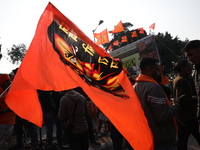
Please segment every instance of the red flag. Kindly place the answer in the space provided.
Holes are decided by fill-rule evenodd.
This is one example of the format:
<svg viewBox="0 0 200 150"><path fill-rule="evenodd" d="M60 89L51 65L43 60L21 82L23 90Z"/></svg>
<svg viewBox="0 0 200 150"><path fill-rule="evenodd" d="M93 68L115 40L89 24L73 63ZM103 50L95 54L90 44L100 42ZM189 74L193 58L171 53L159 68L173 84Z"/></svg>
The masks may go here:
<svg viewBox="0 0 200 150"><path fill-rule="evenodd" d="M124 27L122 23L122 21L121 21L115 26L114 30L108 32L111 33L116 33L124 31Z"/></svg>
<svg viewBox="0 0 200 150"><path fill-rule="evenodd" d="M49 3L39 21L35 35L14 79L12 85L6 98L6 102L13 111L21 117L36 124L41 127L42 125L42 112L38 97L36 90L48 90L61 91L74 88L80 86L95 104L110 120L135 149L144 149L153 150L153 139L152 134L139 101L126 74L125 68L121 64L120 60L112 58L105 50L92 41L70 20L66 17L56 8L50 3Z"/></svg>
<svg viewBox="0 0 200 150"><path fill-rule="evenodd" d="M144 29L143 28L139 28L137 29L141 31L139 31L140 34L144 34Z"/></svg>
<svg viewBox="0 0 200 150"><path fill-rule="evenodd" d="M155 26L155 23L154 23L150 26L149 27L149 28L154 30Z"/></svg>
<svg viewBox="0 0 200 150"><path fill-rule="evenodd" d="M113 41L113 45L119 45L119 43L117 39L114 43Z"/></svg>
<svg viewBox="0 0 200 150"><path fill-rule="evenodd" d="M112 48L113 50L112 45L111 43L110 46L108 48L110 52L112 52Z"/></svg>
<svg viewBox="0 0 200 150"><path fill-rule="evenodd" d="M136 31L132 31L134 32L130 32L132 33L131 37L137 37L137 35Z"/></svg>
<svg viewBox="0 0 200 150"><path fill-rule="evenodd" d="M95 44L100 45L106 43L110 42L109 41L107 29L104 30L100 33L94 33L94 37L97 39L97 43Z"/></svg>
<svg viewBox="0 0 200 150"><path fill-rule="evenodd" d="M127 36L124 36L120 38L122 39L121 42L127 42L128 40L127 41Z"/></svg>

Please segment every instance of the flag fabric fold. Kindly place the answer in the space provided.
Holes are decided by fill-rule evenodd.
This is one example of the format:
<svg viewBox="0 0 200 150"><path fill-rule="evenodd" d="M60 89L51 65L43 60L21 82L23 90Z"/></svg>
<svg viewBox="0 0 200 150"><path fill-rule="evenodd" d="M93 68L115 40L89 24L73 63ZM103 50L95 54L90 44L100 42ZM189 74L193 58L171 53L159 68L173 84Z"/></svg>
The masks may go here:
<svg viewBox="0 0 200 150"><path fill-rule="evenodd" d="M42 110L38 99L37 90L48 90L61 91L75 88L80 86L95 104L110 120L129 142L135 150L153 150L153 137L140 103L120 61L111 57L106 51L91 40L70 20L66 17L53 5L49 2L38 23L35 35L20 66L14 79L11 87L6 97L6 103L17 115L41 127L42 126L43 118Z"/></svg>
<svg viewBox="0 0 200 150"><path fill-rule="evenodd" d="M100 33L94 33L94 36L97 40L96 44L99 45L106 43L110 42L109 41L107 29L104 30Z"/></svg>
<svg viewBox="0 0 200 150"><path fill-rule="evenodd" d="M111 33L118 33L124 31L124 27L122 23L122 21L121 21L115 26L114 30L108 32Z"/></svg>

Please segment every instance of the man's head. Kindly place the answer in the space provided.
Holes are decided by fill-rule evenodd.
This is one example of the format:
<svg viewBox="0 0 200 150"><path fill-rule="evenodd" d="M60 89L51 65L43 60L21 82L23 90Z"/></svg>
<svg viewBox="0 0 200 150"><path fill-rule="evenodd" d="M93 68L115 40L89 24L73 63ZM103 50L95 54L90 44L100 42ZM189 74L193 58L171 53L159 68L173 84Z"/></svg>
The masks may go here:
<svg viewBox="0 0 200 150"><path fill-rule="evenodd" d="M191 66L187 60L186 59L182 59L180 60L174 65L173 70L174 70L181 74L185 75L189 76L187 75L191 75L192 71Z"/></svg>
<svg viewBox="0 0 200 150"><path fill-rule="evenodd" d="M152 77L153 79L157 81L159 79L160 73L159 74L158 60L150 57L146 57L148 58L143 58L140 63L140 65L141 73L148 76Z"/></svg>
<svg viewBox="0 0 200 150"><path fill-rule="evenodd" d="M193 41L189 41L185 46L183 49L184 54L185 53L189 60L190 61L194 64L196 64L194 65L200 64L200 40L191 40Z"/></svg>

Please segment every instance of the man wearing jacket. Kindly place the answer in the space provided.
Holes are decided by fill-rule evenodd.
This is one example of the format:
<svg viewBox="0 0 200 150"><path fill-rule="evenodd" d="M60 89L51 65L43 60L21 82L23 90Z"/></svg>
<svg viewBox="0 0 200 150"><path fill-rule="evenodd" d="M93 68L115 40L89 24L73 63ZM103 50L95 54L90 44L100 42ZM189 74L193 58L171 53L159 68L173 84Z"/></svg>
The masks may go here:
<svg viewBox="0 0 200 150"><path fill-rule="evenodd" d="M133 87L134 87L136 93L140 101L146 117L154 138L154 149L157 150L175 150L176 148L176 127L175 125L174 118L179 108L178 104L170 105L168 100L163 89L157 82L159 78L160 74L159 73L158 61L156 59L152 58L143 58L140 63L141 74L136 78L136 82Z"/></svg>

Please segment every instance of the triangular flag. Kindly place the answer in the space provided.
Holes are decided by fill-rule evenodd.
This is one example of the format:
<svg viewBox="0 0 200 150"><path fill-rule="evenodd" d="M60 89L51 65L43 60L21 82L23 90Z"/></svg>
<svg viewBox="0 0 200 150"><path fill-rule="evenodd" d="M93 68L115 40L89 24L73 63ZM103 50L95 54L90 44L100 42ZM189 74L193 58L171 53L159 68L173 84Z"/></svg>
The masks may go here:
<svg viewBox="0 0 200 150"><path fill-rule="evenodd" d="M110 52L112 52L112 48L113 50L112 45L111 43L110 46L108 48Z"/></svg>
<svg viewBox="0 0 200 150"><path fill-rule="evenodd" d="M127 42L128 40L127 41L127 36L124 36L120 38L122 39L121 42Z"/></svg>
<svg viewBox="0 0 200 150"><path fill-rule="evenodd" d="M119 44L118 40L117 40L113 42L113 45L119 45Z"/></svg>
<svg viewBox="0 0 200 150"><path fill-rule="evenodd" d="M132 31L134 32L130 32L132 33L131 37L137 37L137 32L136 31Z"/></svg>
<svg viewBox="0 0 200 150"><path fill-rule="evenodd" d="M142 28L138 28L140 34L144 34L145 33L143 28L141 27Z"/></svg>
<svg viewBox="0 0 200 150"><path fill-rule="evenodd" d="M154 30L155 28L155 23L154 23L150 26L149 27L149 28Z"/></svg>
<svg viewBox="0 0 200 150"><path fill-rule="evenodd" d="M126 70L122 65L121 61L112 57L102 48L96 44L89 38L70 20L66 17L56 8L49 2L49 3L39 21L35 35L31 43L14 79L11 87L6 97L6 103L17 115L41 127L43 120L42 110L38 99L37 90L52 91L50 90L60 91L81 87L84 91L94 103L110 120L131 145L134 149L149 150L153 150L153 137L143 110L136 94L126 74Z"/></svg>
<svg viewBox="0 0 200 150"><path fill-rule="evenodd" d="M100 45L106 43L108 43L109 42L107 29L104 30L100 33L94 33L94 37L97 39L97 43L95 44Z"/></svg>
<svg viewBox="0 0 200 150"><path fill-rule="evenodd" d="M115 26L114 30L108 32L111 33L118 33L124 31L124 27L122 23L122 21L121 21Z"/></svg>

